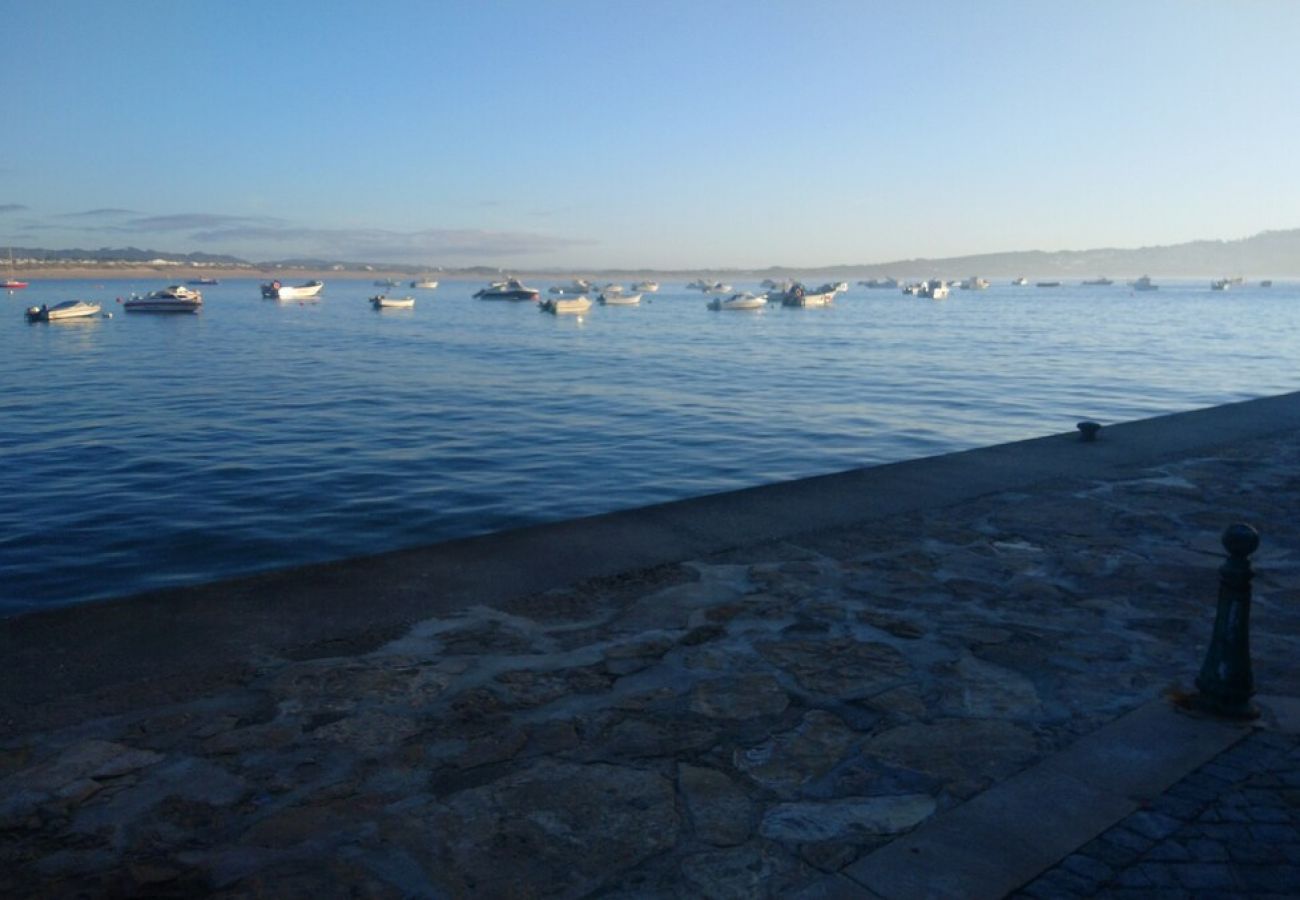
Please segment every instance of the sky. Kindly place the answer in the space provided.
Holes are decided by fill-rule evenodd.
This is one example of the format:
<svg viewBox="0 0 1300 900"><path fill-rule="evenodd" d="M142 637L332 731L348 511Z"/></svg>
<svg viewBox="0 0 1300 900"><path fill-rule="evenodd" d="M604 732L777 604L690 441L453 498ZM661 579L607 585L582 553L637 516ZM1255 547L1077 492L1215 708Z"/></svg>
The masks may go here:
<svg viewBox="0 0 1300 900"><path fill-rule="evenodd" d="M0 243L24 248L121 247L230 253L255 261L301 257L446 266L675 269L853 264L1014 250L1145 246L1300 227L1300 4L1291 0L1016 0L873 2L866 0L463 0L274 0L0 0L7 38L0 64L7 127L0 145Z"/></svg>

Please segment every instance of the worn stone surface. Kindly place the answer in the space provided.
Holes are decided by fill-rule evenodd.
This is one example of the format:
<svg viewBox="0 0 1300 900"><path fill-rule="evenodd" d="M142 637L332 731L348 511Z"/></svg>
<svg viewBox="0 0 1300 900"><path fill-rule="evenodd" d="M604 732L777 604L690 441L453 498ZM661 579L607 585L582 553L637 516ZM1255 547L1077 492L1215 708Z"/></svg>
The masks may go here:
<svg viewBox="0 0 1300 900"><path fill-rule="evenodd" d="M234 897L352 893L363 896L785 896L847 867L861 856L1173 687L1190 688L1211 630L1222 527L1237 518L1261 528L1253 635L1256 681L1275 693L1300 694L1294 637L1300 628L1300 441L1291 435L1128 471L1107 480L1066 479L892 518L730 550L716 557L638 571L423 621L392 642L329 653L329 644L257 662L237 684L52 730L17 734L0 745L0 896L199 895ZM1056 897L1147 891L1288 894L1279 874L1293 874L1300 781L1292 766L1229 755L1066 860L1025 894ZM1294 761L1293 748L1269 744L1266 751Z"/></svg>

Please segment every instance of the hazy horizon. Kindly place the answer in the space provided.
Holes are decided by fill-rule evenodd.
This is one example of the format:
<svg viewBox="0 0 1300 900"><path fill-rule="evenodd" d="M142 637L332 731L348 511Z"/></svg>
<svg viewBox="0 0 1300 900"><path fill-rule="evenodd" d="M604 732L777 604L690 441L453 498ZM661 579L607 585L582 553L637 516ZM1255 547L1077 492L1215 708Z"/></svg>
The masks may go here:
<svg viewBox="0 0 1300 900"><path fill-rule="evenodd" d="M1300 30L1300 6L1283 2L1099 2L1084 7L921 2L902 9L851 3L666 2L652 5L382 2L364 7L235 2L213 6L148 1L128 5L19 2L7 18L12 32L28 37L8 46L10 125L24 130L0 155L0 238L6 245L178 247L255 259L318 257L396 264L561 269L811 268L1035 250L1152 247L1294 228L1300 177L1288 156L1300 129L1291 115L1290 47Z"/></svg>

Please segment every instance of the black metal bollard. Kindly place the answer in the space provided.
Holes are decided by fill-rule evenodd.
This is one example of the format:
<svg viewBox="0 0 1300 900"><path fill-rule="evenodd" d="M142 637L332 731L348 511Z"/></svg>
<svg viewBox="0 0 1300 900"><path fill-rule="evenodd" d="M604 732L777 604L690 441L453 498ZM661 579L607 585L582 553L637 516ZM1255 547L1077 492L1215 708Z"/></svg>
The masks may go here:
<svg viewBox="0 0 1300 900"><path fill-rule="evenodd" d="M1080 433L1080 441L1085 442L1091 442L1096 440L1098 434L1102 427L1100 424L1094 421L1080 421L1076 426Z"/></svg>
<svg viewBox="0 0 1300 900"><path fill-rule="evenodd" d="M1258 548L1260 539L1257 531L1249 525L1238 523L1228 527L1221 538L1230 558L1221 566L1217 610L1212 638L1196 684L1199 692L1193 699L1196 707L1210 713L1230 718L1251 719L1258 717L1259 711L1250 701L1254 688L1249 643L1252 568L1249 557Z"/></svg>

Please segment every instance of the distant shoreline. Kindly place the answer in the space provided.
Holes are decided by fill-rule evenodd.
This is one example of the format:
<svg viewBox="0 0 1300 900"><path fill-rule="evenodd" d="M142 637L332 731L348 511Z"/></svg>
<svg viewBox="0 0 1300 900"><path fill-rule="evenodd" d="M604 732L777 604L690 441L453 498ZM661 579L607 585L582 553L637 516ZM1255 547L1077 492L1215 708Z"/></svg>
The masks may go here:
<svg viewBox="0 0 1300 900"><path fill-rule="evenodd" d="M538 282L558 282L580 277L597 281L628 280L688 281L702 276L729 280L794 279L815 278L850 281L891 276L903 281L934 277L954 280L979 275L997 282L1022 275L1030 279L1049 277L1066 285L1105 275L1115 280L1116 287L1124 287L1124 282L1145 274L1157 279L1189 280L1221 278L1215 273L1172 273L1163 271L1080 273L1017 271L1011 274L999 271L974 272L952 271L942 266L899 266L886 273L879 269L848 272L841 267L822 269L737 270L724 268L668 271L617 269L530 270L526 268L503 270L498 273L470 270L413 272L408 268L339 271L327 268L287 267L253 267L125 264L115 265L102 264L30 263L16 267L14 275L29 282L53 279L72 279L182 283L204 278L297 281L306 279L357 281L395 280L401 285L426 277L436 280L489 281L510 276ZM1246 278L1247 286L1263 279L1288 279L1287 275L1262 274Z"/></svg>

